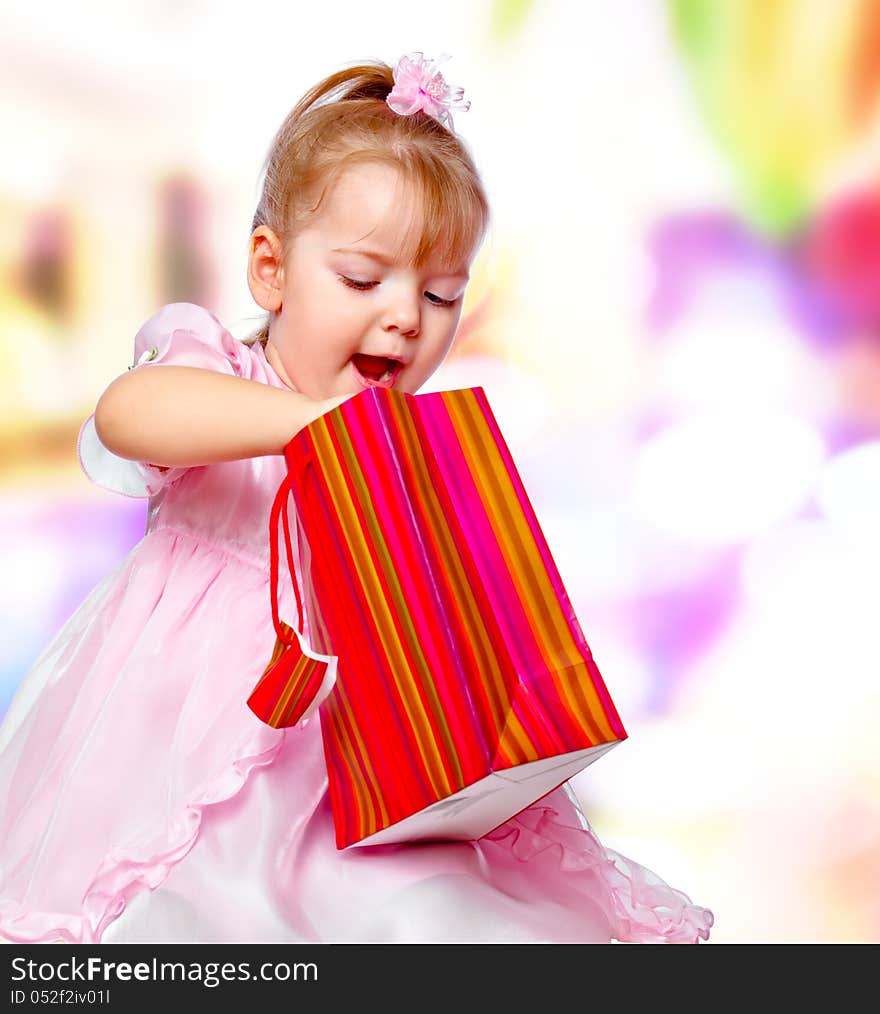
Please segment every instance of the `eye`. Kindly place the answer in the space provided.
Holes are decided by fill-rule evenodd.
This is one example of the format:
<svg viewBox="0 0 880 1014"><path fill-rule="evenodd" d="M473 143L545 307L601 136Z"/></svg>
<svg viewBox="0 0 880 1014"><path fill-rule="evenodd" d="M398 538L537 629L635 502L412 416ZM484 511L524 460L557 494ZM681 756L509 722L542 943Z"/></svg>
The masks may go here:
<svg viewBox="0 0 880 1014"><path fill-rule="evenodd" d="M340 280L348 287L361 291L367 291L378 283L371 281L361 281L353 279L343 275L339 275Z"/></svg>
<svg viewBox="0 0 880 1014"><path fill-rule="evenodd" d="M440 307L451 308L457 302L457 298L455 299L448 300L438 296L430 292L426 292L425 295L433 305Z"/></svg>

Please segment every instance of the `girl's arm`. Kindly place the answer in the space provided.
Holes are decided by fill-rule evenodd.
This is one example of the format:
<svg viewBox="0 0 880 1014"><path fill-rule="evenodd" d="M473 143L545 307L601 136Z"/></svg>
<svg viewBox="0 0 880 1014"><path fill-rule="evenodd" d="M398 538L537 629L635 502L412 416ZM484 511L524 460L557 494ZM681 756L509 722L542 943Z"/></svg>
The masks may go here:
<svg viewBox="0 0 880 1014"><path fill-rule="evenodd" d="M280 453L297 432L351 395L316 401L300 393L275 388L262 383L194 367L168 365L129 371L112 382L99 399L95 412L95 428L102 444L120 457L169 467L192 466Z"/></svg>

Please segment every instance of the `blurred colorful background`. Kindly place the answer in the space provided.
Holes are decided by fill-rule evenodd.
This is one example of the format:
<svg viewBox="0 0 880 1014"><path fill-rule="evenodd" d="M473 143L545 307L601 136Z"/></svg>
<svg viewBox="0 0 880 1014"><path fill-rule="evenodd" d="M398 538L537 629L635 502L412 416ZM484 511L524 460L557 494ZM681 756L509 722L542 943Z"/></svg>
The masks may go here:
<svg viewBox="0 0 880 1014"><path fill-rule="evenodd" d="M131 363L135 331L163 303L186 299L209 307L240 338L254 332L261 318L244 281L248 235L263 158L276 128L305 88L344 64L420 49L453 54L443 71L473 102L455 123L478 162L493 204L494 225L477 264L455 350L426 390L482 385L505 433L583 628L631 738L576 778L574 785L600 837L715 911L714 942L880 941L880 660L875 641L880 605L880 7L876 0L818 0L446 1L441 12L386 0L381 20L349 0L333 4L156 2L5 5L0 34L0 612L0 713L37 656L92 589L143 536L147 504L90 485L76 462L76 434L104 388Z"/></svg>

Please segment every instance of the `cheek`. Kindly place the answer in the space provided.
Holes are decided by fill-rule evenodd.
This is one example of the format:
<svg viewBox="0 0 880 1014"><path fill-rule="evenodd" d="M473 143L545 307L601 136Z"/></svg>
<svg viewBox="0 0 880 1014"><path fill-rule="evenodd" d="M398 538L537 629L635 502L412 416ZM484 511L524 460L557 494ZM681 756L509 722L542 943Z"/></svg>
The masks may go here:
<svg viewBox="0 0 880 1014"><path fill-rule="evenodd" d="M363 320L364 315L367 309L367 301L361 298L338 282L329 282L320 286L320 291L316 289L315 293L317 298L313 300L313 313L328 322L332 322L336 330L349 326Z"/></svg>
<svg viewBox="0 0 880 1014"><path fill-rule="evenodd" d="M446 328L451 341L459 324L462 316L463 306L461 302L454 309L449 311L447 319Z"/></svg>
<svg viewBox="0 0 880 1014"><path fill-rule="evenodd" d="M445 356L455 343L455 338L461 315L461 311L455 314L450 314L451 320L444 330L444 336L442 344L442 351Z"/></svg>
<svg viewBox="0 0 880 1014"><path fill-rule="evenodd" d="M290 329L296 336L296 342L303 351L308 350L311 356L325 361L343 354L350 357L352 350L350 346L359 339L359 326L362 320L345 299L340 299L333 286L322 285L314 288L310 299L297 307L290 321Z"/></svg>

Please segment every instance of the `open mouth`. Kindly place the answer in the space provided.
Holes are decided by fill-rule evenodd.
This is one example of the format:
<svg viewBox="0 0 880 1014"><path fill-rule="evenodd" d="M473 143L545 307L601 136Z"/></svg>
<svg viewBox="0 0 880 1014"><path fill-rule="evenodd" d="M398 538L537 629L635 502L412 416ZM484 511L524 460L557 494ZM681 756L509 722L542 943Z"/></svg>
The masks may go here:
<svg viewBox="0 0 880 1014"><path fill-rule="evenodd" d="M366 386L377 386L388 387L392 386L397 376L403 368L403 364L397 360L382 356L373 356L362 354L355 354L352 358L352 362L359 380Z"/></svg>

